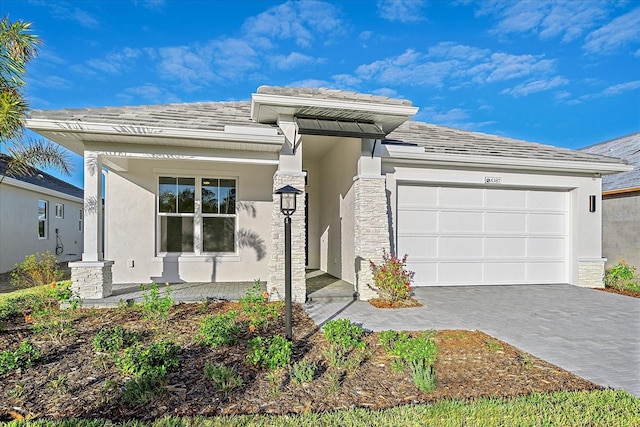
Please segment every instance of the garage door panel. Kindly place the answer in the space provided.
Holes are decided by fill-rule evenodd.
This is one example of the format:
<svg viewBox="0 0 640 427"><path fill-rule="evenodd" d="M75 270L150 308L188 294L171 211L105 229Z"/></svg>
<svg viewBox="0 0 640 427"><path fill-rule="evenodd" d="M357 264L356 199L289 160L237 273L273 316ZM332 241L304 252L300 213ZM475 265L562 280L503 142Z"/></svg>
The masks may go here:
<svg viewBox="0 0 640 427"><path fill-rule="evenodd" d="M438 255L438 237L418 236L412 235L414 236L403 236L401 239L402 245L398 247L398 252L399 256L403 256L405 254L422 257L431 258L436 258Z"/></svg>
<svg viewBox="0 0 640 427"><path fill-rule="evenodd" d="M525 240L519 237L489 237L485 239L485 257L490 258L521 258L525 257L527 253L526 242Z"/></svg>
<svg viewBox="0 0 640 427"><path fill-rule="evenodd" d="M437 205L438 190L437 187L413 186L401 186L398 190L398 206L432 207Z"/></svg>
<svg viewBox="0 0 640 427"><path fill-rule="evenodd" d="M531 209L540 209L549 210L566 211L566 193L562 192L529 190L527 193L527 207Z"/></svg>
<svg viewBox="0 0 640 427"><path fill-rule="evenodd" d="M483 229L483 214L480 212L454 211L441 211L439 217L439 226L438 231L446 233L460 233L464 232L481 233Z"/></svg>
<svg viewBox="0 0 640 427"><path fill-rule="evenodd" d="M560 238L529 238L527 242L527 253L529 257L554 258L564 258L566 253L565 240Z"/></svg>
<svg viewBox="0 0 640 427"><path fill-rule="evenodd" d="M485 232L492 233L522 233L526 232L527 226L527 213L487 212L485 215Z"/></svg>
<svg viewBox="0 0 640 427"><path fill-rule="evenodd" d="M476 238L461 236L443 236L439 238L438 247L439 248L438 255L441 258L479 258L483 256L483 238Z"/></svg>
<svg viewBox="0 0 640 427"><path fill-rule="evenodd" d="M493 208L522 209L527 208L527 201L526 192L519 190L489 189L485 189L485 207L490 209Z"/></svg>
<svg viewBox="0 0 640 427"><path fill-rule="evenodd" d="M416 285L511 284L522 283L566 283L568 275L569 222L568 217L569 193L537 190L493 188L478 188L434 186L406 186L400 185L398 191L397 249L400 254L409 254L407 267L415 273L414 280ZM430 201L417 200L419 193L428 197Z"/></svg>
<svg viewBox="0 0 640 427"><path fill-rule="evenodd" d="M469 263L459 262L439 262L438 283L443 284L477 284L483 282L483 264L478 262Z"/></svg>
<svg viewBox="0 0 640 427"><path fill-rule="evenodd" d="M438 229L438 211L419 210L415 210L399 210L397 217L398 224L402 224L402 229L403 233L409 235L419 233L428 234L436 233Z"/></svg>
<svg viewBox="0 0 640 427"><path fill-rule="evenodd" d="M561 261L556 262L541 262L529 263L527 273L527 283L539 284L550 283L562 283L565 281L561 279L564 275L566 267L565 263Z"/></svg>
<svg viewBox="0 0 640 427"><path fill-rule="evenodd" d="M462 206L466 208L474 208L472 207L481 208L483 205L483 197L482 193L473 188L442 187L439 192L438 205L442 207L458 207Z"/></svg>
<svg viewBox="0 0 640 427"><path fill-rule="evenodd" d="M528 219L528 224L527 231L531 233L552 234L565 234L566 225L565 227L566 220L565 215L561 213L551 214L553 213L530 213Z"/></svg>
<svg viewBox="0 0 640 427"><path fill-rule="evenodd" d="M502 262L493 262L485 264L485 272L484 279L486 282L493 283L514 284L526 282L526 272L527 264L524 262L514 262L510 263Z"/></svg>

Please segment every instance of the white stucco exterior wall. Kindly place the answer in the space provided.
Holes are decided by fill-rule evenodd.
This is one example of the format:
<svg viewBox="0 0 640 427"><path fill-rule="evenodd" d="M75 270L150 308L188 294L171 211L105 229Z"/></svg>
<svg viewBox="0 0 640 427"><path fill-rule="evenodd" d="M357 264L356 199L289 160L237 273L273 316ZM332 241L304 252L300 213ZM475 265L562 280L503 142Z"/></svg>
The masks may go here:
<svg viewBox="0 0 640 427"><path fill-rule="evenodd" d="M147 160L128 160L128 172L112 172L107 173L106 194L106 228L105 259L113 260L113 283L183 282L240 281L266 280L268 276L272 198L272 181L276 166L204 162ZM185 254L179 257L174 255L158 256L156 246L157 209L156 201L159 176L229 177L237 180L237 201L238 229L253 233L253 245L238 245L236 254L218 256Z"/></svg>
<svg viewBox="0 0 640 427"><path fill-rule="evenodd" d="M0 187L0 273L12 270L15 264L23 261L26 255L48 251L55 255L56 251L56 228L63 247L63 253L57 256L59 262L76 260L80 258L83 250L83 233L79 229L80 212L82 208L82 200L60 193L30 185L6 177ZM38 238L38 200L48 201L48 236L45 240ZM62 204L64 208L63 218L56 218L55 211L55 204Z"/></svg>
<svg viewBox="0 0 640 427"><path fill-rule="evenodd" d="M320 160L320 178L322 182L320 192L320 201L321 209L319 229L320 233L320 268L327 273L351 283L355 283L354 250L354 184L353 179L357 174L357 161L360 156L361 140L351 139L342 139Z"/></svg>

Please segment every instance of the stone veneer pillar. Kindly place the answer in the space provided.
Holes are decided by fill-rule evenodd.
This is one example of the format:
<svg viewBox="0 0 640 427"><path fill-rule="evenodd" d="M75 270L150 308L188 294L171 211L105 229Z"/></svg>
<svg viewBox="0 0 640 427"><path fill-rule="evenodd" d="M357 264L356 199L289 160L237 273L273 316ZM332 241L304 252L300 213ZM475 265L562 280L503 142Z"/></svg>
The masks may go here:
<svg viewBox="0 0 640 427"><path fill-rule="evenodd" d="M578 285L582 287L599 288L603 288L604 284L605 266L606 258L597 258L593 259L578 259Z"/></svg>
<svg viewBox="0 0 640 427"><path fill-rule="evenodd" d="M306 302L305 239L305 176L303 172L278 172L274 175L273 184L274 192L280 188L290 185L302 191L297 197L297 209L291 217L291 246L292 256L291 260L292 278L292 301L302 303ZM271 229L271 241L270 252L268 290L273 300L285 300L285 247L284 224L285 217L280 210L280 196L274 193L273 198Z"/></svg>
<svg viewBox="0 0 640 427"><path fill-rule="evenodd" d="M71 289L73 293L82 299L98 299L110 296L112 292L112 269L113 261L81 261L70 263L72 284Z"/></svg>
<svg viewBox="0 0 640 427"><path fill-rule="evenodd" d="M360 300L367 300L378 296L377 292L368 286L373 284L370 262L381 263L383 251L389 252L390 248L385 177L381 176L370 177L358 176L354 178L355 192L355 245L356 291Z"/></svg>

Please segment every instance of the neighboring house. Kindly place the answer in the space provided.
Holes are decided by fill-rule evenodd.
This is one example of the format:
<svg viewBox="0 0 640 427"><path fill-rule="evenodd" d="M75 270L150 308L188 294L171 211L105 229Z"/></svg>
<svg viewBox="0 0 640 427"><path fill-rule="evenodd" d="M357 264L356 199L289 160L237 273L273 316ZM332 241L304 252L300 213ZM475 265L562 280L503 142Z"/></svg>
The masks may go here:
<svg viewBox="0 0 640 427"><path fill-rule="evenodd" d="M630 265L640 267L640 132L627 136L615 139L584 148L584 152L624 158L635 169L622 173L603 177L602 184L602 208L603 256L607 258L607 267L615 264L622 259L626 260Z"/></svg>
<svg viewBox="0 0 640 427"><path fill-rule="evenodd" d="M0 273L12 270L15 264L23 261L27 255L49 251L57 256L59 262L81 259L83 247L83 190L43 172L37 170L33 175L17 177L6 175L0 186ZM0 176L5 175L8 158L5 154L0 154Z"/></svg>
<svg viewBox="0 0 640 427"><path fill-rule="evenodd" d="M265 280L281 299L284 294L284 225L276 190L288 184L303 191L292 219L292 276L294 301L305 301L305 268L320 269L353 284L361 299L372 298L370 260L380 262L384 250L408 255L408 268L415 271L416 286L569 283L582 286L602 286L604 263L601 254L601 211L590 212L590 198L600 201L602 175L629 170L624 160L411 121L418 109L406 100L334 90L262 86L248 101L32 111L26 127L84 156L85 226L83 261L71 265L75 291L85 298L109 296L112 283L240 281ZM101 170L105 168L105 254L102 250L102 211L96 207L102 198Z"/></svg>

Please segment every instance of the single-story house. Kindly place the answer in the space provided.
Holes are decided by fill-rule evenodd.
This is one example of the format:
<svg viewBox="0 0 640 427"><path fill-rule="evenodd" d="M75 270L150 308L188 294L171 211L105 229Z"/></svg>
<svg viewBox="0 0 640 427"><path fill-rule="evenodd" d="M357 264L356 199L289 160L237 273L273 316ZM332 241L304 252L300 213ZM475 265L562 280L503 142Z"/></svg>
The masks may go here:
<svg viewBox="0 0 640 427"><path fill-rule="evenodd" d="M584 152L622 158L635 168L630 171L604 176L602 180L602 206L603 256L607 258L606 267L611 266L624 259L630 265L640 267L640 132L590 146L583 149Z"/></svg>
<svg viewBox="0 0 640 427"><path fill-rule="evenodd" d="M0 274L12 270L16 263L24 262L25 256L48 251L56 255L59 262L80 260L83 249L83 221L84 205L83 190L40 170L36 170L33 174L25 176L13 176L6 174L9 157L0 152L0 178L4 176L0 185Z"/></svg>
<svg viewBox="0 0 640 427"><path fill-rule="evenodd" d="M401 255L408 254L408 268L415 271L415 286L568 283L583 286L602 286L604 263L601 253L601 176L628 170L630 166L620 159L443 127L409 120L418 110L410 101L337 90L262 86L246 101L32 111L26 127L84 156L85 236L82 261L71 265L74 290L84 298L108 296L113 283L243 281L264 280L280 299L284 294L284 226L277 189L289 185L302 191L292 221L292 294L294 301L305 301L305 268L318 269L351 283L361 299L372 298L370 260L380 262L384 250ZM104 254L101 210L96 208L103 197L101 176L105 168Z"/></svg>

